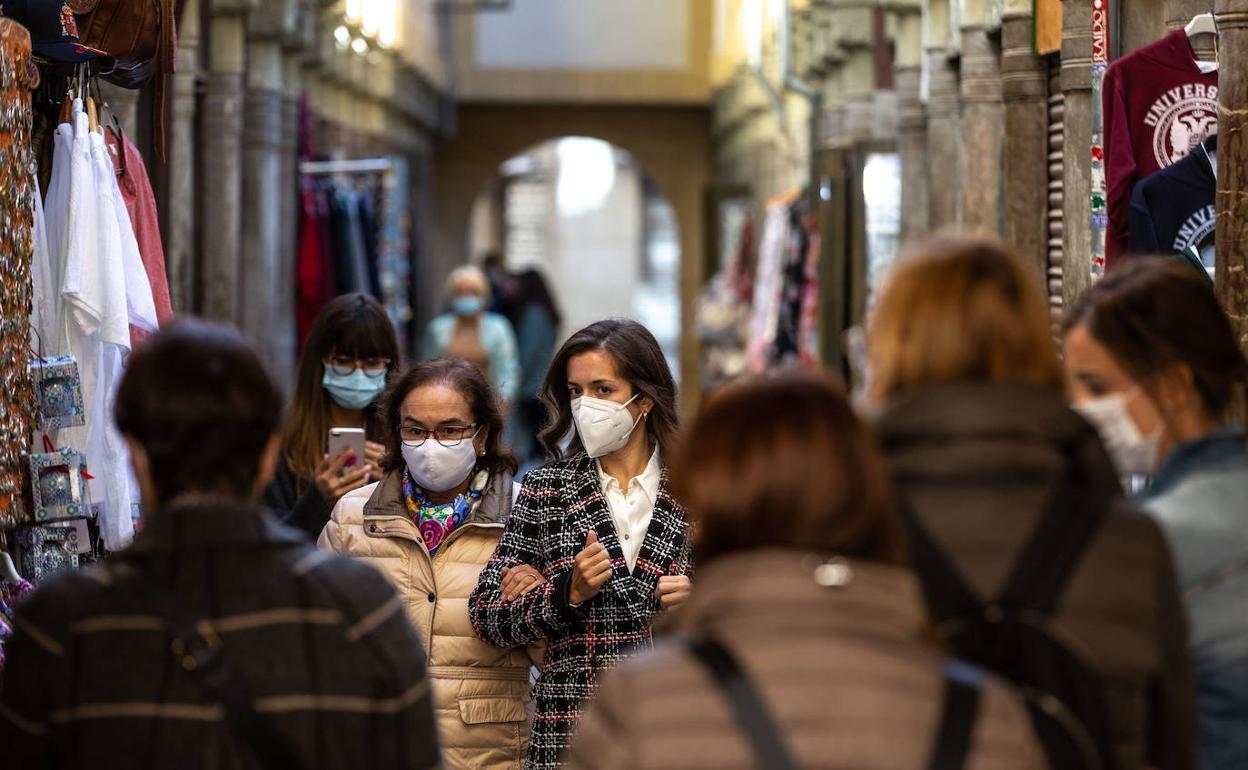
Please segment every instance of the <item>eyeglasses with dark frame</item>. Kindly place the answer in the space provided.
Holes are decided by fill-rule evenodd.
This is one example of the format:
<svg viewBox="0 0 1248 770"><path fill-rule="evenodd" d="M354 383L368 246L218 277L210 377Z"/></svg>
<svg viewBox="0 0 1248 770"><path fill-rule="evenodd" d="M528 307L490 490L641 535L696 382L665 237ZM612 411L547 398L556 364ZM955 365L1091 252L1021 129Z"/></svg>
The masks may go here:
<svg viewBox="0 0 1248 770"><path fill-rule="evenodd" d="M443 426L433 429L428 429L407 425L401 425L398 429L400 439L403 444L413 448L423 446L429 438L433 438L441 445L450 448L460 445L465 439L475 440L482 426L475 425L459 425Z"/></svg>
<svg viewBox="0 0 1248 770"><path fill-rule="evenodd" d="M365 374L371 377L380 377L385 375L392 361L387 358L374 358L360 359L350 356L333 356L325 358L323 364L336 375L345 377L351 375L358 369L363 370Z"/></svg>

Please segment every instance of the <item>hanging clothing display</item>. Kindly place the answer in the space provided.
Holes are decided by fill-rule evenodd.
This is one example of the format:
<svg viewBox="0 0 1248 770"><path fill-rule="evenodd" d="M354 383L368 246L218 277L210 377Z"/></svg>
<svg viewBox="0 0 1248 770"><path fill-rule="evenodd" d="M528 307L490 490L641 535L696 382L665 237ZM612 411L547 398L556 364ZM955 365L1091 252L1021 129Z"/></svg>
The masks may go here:
<svg viewBox="0 0 1248 770"><path fill-rule="evenodd" d="M710 279L699 300L697 311L697 328L703 356L702 369L702 385L708 389L746 374L746 349L750 326L753 291L753 275L749 268L755 249L755 224L752 216L746 215L741 225L736 246L727 265Z"/></svg>
<svg viewBox="0 0 1248 770"><path fill-rule="evenodd" d="M807 212L806 202L794 196L775 201L768 206L755 277L746 364L751 372L760 373L777 366L815 365L819 358L816 325L818 293L818 266L821 250L815 230L817 222Z"/></svg>
<svg viewBox="0 0 1248 770"><path fill-rule="evenodd" d="M139 498L125 443L111 421L112 405L126 357L132 349L131 328L147 334L158 329L161 312L157 308L152 276L158 268L167 303L167 279L163 279L163 250L158 254L148 244L149 262L144 256L122 186L130 175L143 169L130 158L119 177L103 132L92 124L82 99L74 99L69 121L57 127L51 181L44 220L47 249L35 250L40 262L35 269L38 291L32 315L38 333L34 335L41 357L72 356L79 366L85 425L56 431L55 445L84 454L91 477L88 496L106 549L114 551L123 548L132 539ZM136 201L146 238L153 237L154 211L145 211L144 190L135 177Z"/></svg>
<svg viewBox="0 0 1248 770"><path fill-rule="evenodd" d="M1197 61L1187 34L1180 29L1166 37L1124 57L1110 66L1104 78L1103 104L1108 221L1106 252L1107 266L1111 268L1128 250L1131 195L1137 182L1181 160L1206 137L1217 132L1218 94L1216 65Z"/></svg>
<svg viewBox="0 0 1248 770"><path fill-rule="evenodd" d="M1216 226L1216 135L1208 140L1185 158L1145 179L1136 186L1131 200L1129 249L1132 254L1179 254L1194 248L1206 269L1212 272L1214 265L1214 238Z"/></svg>
<svg viewBox="0 0 1248 770"><path fill-rule="evenodd" d="M138 149L129 138L119 131L110 128L105 130L105 137L116 172L119 192L124 202L153 304L156 323L161 326L173 319L173 313L167 276L165 256L155 198L146 166ZM132 343L142 340L151 330L136 325L131 328Z"/></svg>
<svg viewBox="0 0 1248 770"><path fill-rule="evenodd" d="M396 328L401 348L406 349L406 330L413 316L410 299L410 278L409 225L406 216L406 167L398 157L355 161L303 162L299 194L299 247L296 268L296 312L301 344L306 337L318 312L330 299L343 293L360 292L374 296L382 303Z"/></svg>

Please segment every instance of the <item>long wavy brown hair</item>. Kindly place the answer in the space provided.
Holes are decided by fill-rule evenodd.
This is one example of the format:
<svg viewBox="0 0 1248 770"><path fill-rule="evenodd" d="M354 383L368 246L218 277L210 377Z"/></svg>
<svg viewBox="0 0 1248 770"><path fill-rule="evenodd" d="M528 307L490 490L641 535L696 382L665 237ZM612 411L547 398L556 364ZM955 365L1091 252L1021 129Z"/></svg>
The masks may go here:
<svg viewBox="0 0 1248 770"><path fill-rule="evenodd" d="M539 435L539 441L552 459L564 459L575 456L584 448L574 430L568 379L568 364L572 358L596 350L605 351L614 359L620 377L630 383L634 392L650 398L655 404L645 423L650 437L664 452L673 446L679 429L677 387L661 347L651 332L639 323L629 320L606 320L591 325L573 335L556 354L539 396L548 411L548 422ZM561 448L562 441L570 436L570 442L566 452Z"/></svg>
<svg viewBox="0 0 1248 770"><path fill-rule="evenodd" d="M391 360L390 377L400 364L401 356L394 327L384 309L374 298L359 292L340 296L329 302L316 317L300 357L292 402L283 433L283 456L301 485L313 478L325 451L330 420L330 397L323 386L325 358L340 355L363 359L382 358ZM370 440L379 441L385 437L377 407L373 405L366 413L366 431Z"/></svg>

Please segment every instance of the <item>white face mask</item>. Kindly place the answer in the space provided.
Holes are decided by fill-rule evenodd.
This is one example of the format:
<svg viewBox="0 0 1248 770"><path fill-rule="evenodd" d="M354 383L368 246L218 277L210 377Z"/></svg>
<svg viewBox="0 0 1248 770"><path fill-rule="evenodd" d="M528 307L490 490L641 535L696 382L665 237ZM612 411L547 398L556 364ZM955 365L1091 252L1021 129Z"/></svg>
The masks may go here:
<svg viewBox="0 0 1248 770"><path fill-rule="evenodd" d="M477 463L477 449L473 440L466 438L453 448L444 446L430 437L419 447L402 445L402 455L415 483L427 492L440 493L453 489L467 480Z"/></svg>
<svg viewBox="0 0 1248 770"><path fill-rule="evenodd" d="M580 397L571 401L571 409L575 425L582 444L589 457L596 459L619 450L627 444L632 433L642 418L633 419L627 407L641 395L638 394L624 404L590 397Z"/></svg>
<svg viewBox="0 0 1248 770"><path fill-rule="evenodd" d="M1138 386L1131 391L1114 394L1087 401L1073 407L1097 429L1114 464L1121 473L1146 475L1152 473L1156 468L1159 457L1162 431L1158 430L1152 436L1144 436L1130 416L1127 404L1141 393Z"/></svg>

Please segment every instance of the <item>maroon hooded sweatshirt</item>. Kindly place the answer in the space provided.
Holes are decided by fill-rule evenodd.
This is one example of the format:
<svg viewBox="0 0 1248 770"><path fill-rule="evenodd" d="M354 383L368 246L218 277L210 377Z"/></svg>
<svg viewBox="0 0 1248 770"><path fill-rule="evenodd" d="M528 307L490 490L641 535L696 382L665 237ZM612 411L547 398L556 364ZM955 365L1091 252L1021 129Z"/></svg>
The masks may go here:
<svg viewBox="0 0 1248 770"><path fill-rule="evenodd" d="M1189 39L1183 29L1177 31L1118 60L1109 67L1103 83L1103 108L1109 221L1106 247L1107 267L1111 268L1127 253L1131 195L1136 183L1181 159L1207 136L1216 132L1218 115L1217 72L1203 73L1195 58Z"/></svg>

